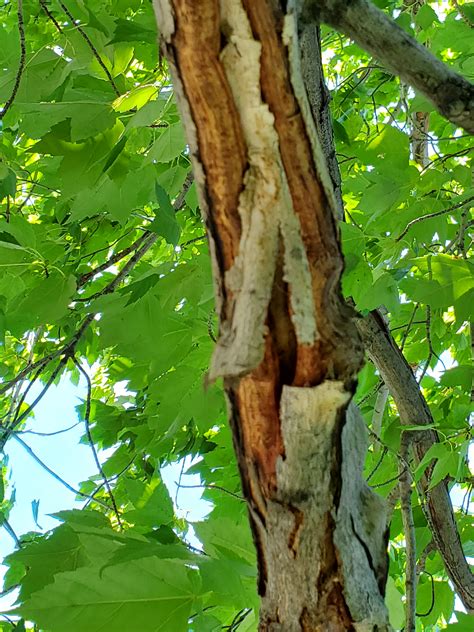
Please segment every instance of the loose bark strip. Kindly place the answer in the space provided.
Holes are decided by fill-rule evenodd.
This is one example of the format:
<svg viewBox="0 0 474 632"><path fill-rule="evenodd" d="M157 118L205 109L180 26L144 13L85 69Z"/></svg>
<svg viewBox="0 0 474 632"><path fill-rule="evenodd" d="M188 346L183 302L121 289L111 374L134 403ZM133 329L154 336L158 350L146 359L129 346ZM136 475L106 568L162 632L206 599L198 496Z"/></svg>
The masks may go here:
<svg viewBox="0 0 474 632"><path fill-rule="evenodd" d="M190 148L194 173L211 244L220 329L209 378L224 377L235 446L257 552L261 598L260 631L389 630L383 597L387 567L384 501L372 493L361 477L366 441L363 422L349 404L362 360L362 345L340 291L342 266L332 186L300 74L297 14L283 14L273 0L154 0L163 51L168 60Z"/></svg>

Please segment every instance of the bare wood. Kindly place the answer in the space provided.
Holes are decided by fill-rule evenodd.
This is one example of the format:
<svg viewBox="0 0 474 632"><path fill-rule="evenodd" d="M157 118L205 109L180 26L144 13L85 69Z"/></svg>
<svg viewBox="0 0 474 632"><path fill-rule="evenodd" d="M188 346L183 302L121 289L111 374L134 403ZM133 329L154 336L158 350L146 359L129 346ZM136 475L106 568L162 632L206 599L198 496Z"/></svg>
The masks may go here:
<svg viewBox="0 0 474 632"><path fill-rule="evenodd" d="M210 373L224 378L237 457L257 552L261 598L260 631L266 632L368 629L389 630L388 617L383 598L387 564L385 503L364 484L361 474L365 443L362 421L349 405L362 356L361 343L340 292L342 261L336 220L335 194L301 77L297 26L294 13L282 14L274 2L242 0L154 0L163 52L169 63L192 158L194 174L210 240L220 324L219 338Z"/></svg>

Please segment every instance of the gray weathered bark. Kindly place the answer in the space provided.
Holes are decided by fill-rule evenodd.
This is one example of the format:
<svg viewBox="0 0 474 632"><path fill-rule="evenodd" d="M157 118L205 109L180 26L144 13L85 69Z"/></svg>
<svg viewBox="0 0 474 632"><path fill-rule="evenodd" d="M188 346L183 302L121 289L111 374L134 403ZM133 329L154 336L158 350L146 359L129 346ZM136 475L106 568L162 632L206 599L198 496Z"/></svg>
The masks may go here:
<svg viewBox="0 0 474 632"><path fill-rule="evenodd" d="M302 0L305 19L324 22L345 34L370 53L405 82L421 92L426 98L430 100L438 111L450 121L469 132L474 134L474 85L438 59L368 0Z"/></svg>
<svg viewBox="0 0 474 632"><path fill-rule="evenodd" d="M401 424L406 426L421 425L433 426L434 420L412 371L378 314L374 312L356 322L369 356L377 367L393 398L398 410ZM468 611L474 612L474 577L465 558L455 520L452 505L446 483L442 482L428 492L430 480L428 475L423 475L418 484L422 500L422 505L436 545L443 559L448 574L463 604ZM421 461L428 450L438 439L436 432L432 428L422 431L412 433L412 445L417 464Z"/></svg>
<svg viewBox="0 0 474 632"><path fill-rule="evenodd" d="M402 423L428 425L433 424L433 419L415 378L402 353L396 345L386 327L380 314L376 313L363 320L357 319L356 323L369 356L379 371L397 406ZM429 497L424 509L437 547L442 557L449 576L465 608L469 611L474 610L474 577L471 572L463 551L447 486L442 483L429 493ZM321 144L325 152L329 171L334 183L340 183L340 177L335 150L329 107L329 100L321 67L314 59L316 50L320 56L318 25L306 22L300 27L301 35L300 40L303 77L310 101L311 108L319 125L319 132L325 140ZM438 438L432 430L412 435L412 446L419 462L428 449ZM337 217L343 219L343 204L340 194L337 198ZM423 477L421 493L424 499L429 485L429 480Z"/></svg>
<svg viewBox="0 0 474 632"><path fill-rule="evenodd" d="M155 0L163 53L168 59L188 141L202 210L205 215L212 255L221 331L209 375L224 378L236 451L257 552L261 601L260 624L261 632L313 632L327 630L388 631L389 625L383 595L387 571L385 502L370 491L361 476L366 440L362 421L349 405L362 356L359 338L339 289L342 264L336 221L337 193L323 152L302 79L296 14L283 12L273 0Z"/></svg>

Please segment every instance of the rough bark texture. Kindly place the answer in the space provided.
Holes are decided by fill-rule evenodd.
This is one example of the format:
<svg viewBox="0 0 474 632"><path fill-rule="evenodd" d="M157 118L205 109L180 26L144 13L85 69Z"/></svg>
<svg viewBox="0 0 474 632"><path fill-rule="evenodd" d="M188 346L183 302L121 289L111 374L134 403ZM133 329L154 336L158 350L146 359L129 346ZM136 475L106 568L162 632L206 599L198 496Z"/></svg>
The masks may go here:
<svg viewBox="0 0 474 632"><path fill-rule="evenodd" d="M398 410L401 424L409 426L416 425L432 426L434 422L430 411L412 371L402 353L394 343L380 316L375 312L362 319L358 319L358 327L370 358L374 361L390 391ZM460 540L446 483L442 482L429 491L430 475L429 469L420 479L419 484L424 512L430 526L434 541L443 559L448 574L461 600L468 611L474 612L474 577L465 558ZM430 447L438 440L436 432L431 429L412 433L412 445L416 462L420 462Z"/></svg>
<svg viewBox="0 0 474 632"><path fill-rule="evenodd" d="M261 604L260 623L261 631L389 630L383 595L387 566L384 502L370 491L361 476L365 445L364 424L349 404L362 358L361 342L340 292L342 261L335 218L337 199L302 80L297 18L290 2L285 15L276 1L226 0L154 0L164 53L169 62L193 161L193 168L210 240L221 330L209 378L223 377L228 399L235 446L258 557Z"/></svg>
<svg viewBox="0 0 474 632"><path fill-rule="evenodd" d="M474 85L453 71L403 30L383 12L368 0L302 0L306 21L314 20L325 22L348 36L379 60L402 79L427 97L439 112L452 122L469 132L474 134Z"/></svg>
<svg viewBox="0 0 474 632"><path fill-rule="evenodd" d="M356 322L363 343L389 390L399 411L402 422L408 425L417 424L433 424L433 419L415 378L402 353L393 340L385 325L384 318L378 311L363 320L357 318ZM467 611L474 612L474 579L463 551L447 486L443 483L437 486L434 492L426 493L429 486L429 480L425 477L422 481L421 498L429 497L424 507L433 537L454 587ZM319 28L316 24L307 22L300 26L300 42L303 78L313 114L317 124L331 177L335 185L336 193L337 217L342 220L344 212L342 198L340 194L340 175L336 157L327 92L324 87L324 79L320 62L314 52L319 47ZM412 446L417 462L437 438L435 432L411 434Z"/></svg>

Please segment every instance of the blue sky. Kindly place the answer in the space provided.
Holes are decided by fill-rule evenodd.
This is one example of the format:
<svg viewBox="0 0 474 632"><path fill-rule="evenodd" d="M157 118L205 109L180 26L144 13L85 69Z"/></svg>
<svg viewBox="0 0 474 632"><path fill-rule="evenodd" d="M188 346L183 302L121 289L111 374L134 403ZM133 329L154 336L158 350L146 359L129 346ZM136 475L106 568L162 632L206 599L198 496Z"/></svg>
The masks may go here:
<svg viewBox="0 0 474 632"><path fill-rule="evenodd" d="M38 523L44 532L60 523L49 515L60 510L82 507L85 501L75 501L75 495L56 480L33 459L18 442L12 439L7 444L5 452L9 459L10 481L9 493L14 486L16 492L16 501L9 518L9 522L18 536L31 530L40 531L33 517L32 502L39 500ZM38 457L73 487L77 489L82 481L97 472L90 446L78 443L84 431L84 424L80 423L67 432L52 436L41 436L23 433L22 438L33 450ZM86 388L84 379L75 387L65 375L57 386L53 385L35 409L35 415L27 423L25 430L47 433L65 429L79 421L75 409L85 396ZM180 488L177 514L193 521L201 520L210 508L209 504L201 499L202 488L184 489ZM173 500L176 494L176 485L181 469L181 464L177 463L165 468L162 473ZM15 549L15 543L5 529L0 529L0 555L2 559ZM182 484L195 485L200 483L199 475L183 476ZM0 610L10 608L13 594L0 599ZM42 388L40 384L32 386L27 399L33 401ZM0 565L0 581L3 577L6 568ZM103 463L107 455L99 455Z"/></svg>

